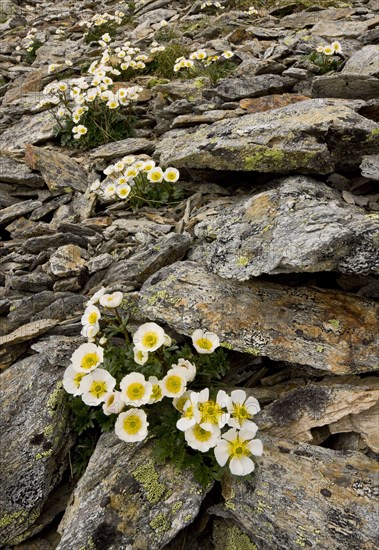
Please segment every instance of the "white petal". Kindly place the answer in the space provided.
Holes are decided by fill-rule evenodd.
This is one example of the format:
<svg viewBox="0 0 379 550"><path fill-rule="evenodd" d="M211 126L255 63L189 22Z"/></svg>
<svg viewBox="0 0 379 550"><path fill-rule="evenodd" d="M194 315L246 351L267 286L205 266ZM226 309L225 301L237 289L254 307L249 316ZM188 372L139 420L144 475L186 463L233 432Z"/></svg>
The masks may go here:
<svg viewBox="0 0 379 550"><path fill-rule="evenodd" d="M247 457L243 457L239 458L233 457L230 462L230 470L233 475L243 476L248 474L252 472L255 468L254 463L251 459Z"/></svg>
<svg viewBox="0 0 379 550"><path fill-rule="evenodd" d="M257 439L250 441L247 445L247 446L252 454L256 456L261 456L263 453L263 445L261 440Z"/></svg>
<svg viewBox="0 0 379 550"><path fill-rule="evenodd" d="M228 443L225 441L220 441L214 450L215 457L217 461L220 466L224 466L228 460L229 459L228 448Z"/></svg>
<svg viewBox="0 0 379 550"><path fill-rule="evenodd" d="M234 403L244 403L246 399L246 393L245 391L241 389L236 389L238 390L233 390L231 393L231 398Z"/></svg>
<svg viewBox="0 0 379 550"><path fill-rule="evenodd" d="M245 406L251 415L255 415L256 414L261 410L260 407L259 403L257 399L253 397L248 397L248 398L245 403Z"/></svg>
<svg viewBox="0 0 379 550"><path fill-rule="evenodd" d="M247 439L252 439L256 434L258 430L258 426L253 422L248 420L245 420L242 424L242 428L241 432L248 432L249 436ZM229 425L233 425L230 423L229 421Z"/></svg>
<svg viewBox="0 0 379 550"><path fill-rule="evenodd" d="M227 440L228 441L233 441L237 438L238 434L237 430L233 429L230 429L222 435L223 439Z"/></svg>
<svg viewBox="0 0 379 550"><path fill-rule="evenodd" d="M219 390L217 394L216 402L223 408L227 408L229 404L230 400L230 398L224 390Z"/></svg>

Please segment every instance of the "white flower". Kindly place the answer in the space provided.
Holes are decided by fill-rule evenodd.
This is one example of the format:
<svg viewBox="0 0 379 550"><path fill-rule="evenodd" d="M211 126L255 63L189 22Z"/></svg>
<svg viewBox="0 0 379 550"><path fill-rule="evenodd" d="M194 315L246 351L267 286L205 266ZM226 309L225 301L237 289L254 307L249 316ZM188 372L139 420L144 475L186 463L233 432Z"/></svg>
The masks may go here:
<svg viewBox="0 0 379 550"><path fill-rule="evenodd" d="M194 392L190 390L186 390L181 396L173 399L172 403L175 409L179 411L181 413L183 413L183 409L185 404L190 397Z"/></svg>
<svg viewBox="0 0 379 550"><path fill-rule="evenodd" d="M124 402L128 405L132 405L138 407L145 404L150 400L151 396L152 388L152 384L146 380L144 376L139 373L133 372L122 379L120 383L121 393L121 397Z"/></svg>
<svg viewBox="0 0 379 550"><path fill-rule="evenodd" d="M186 390L187 380L182 368L174 367L168 371L166 375L162 380L162 389L163 395L169 397L173 398L180 397Z"/></svg>
<svg viewBox="0 0 379 550"><path fill-rule="evenodd" d="M151 182L158 183L162 182L163 178L163 172L161 168L159 167L153 167L147 174L147 179Z"/></svg>
<svg viewBox="0 0 379 550"><path fill-rule="evenodd" d="M108 43L111 42L111 38L109 34L110 33L106 33L102 35L101 38L103 41Z"/></svg>
<svg viewBox="0 0 379 550"><path fill-rule="evenodd" d="M94 324L88 324L82 327L81 334L84 337L88 338L89 341L92 341L96 335L97 335L100 330L100 327L98 323Z"/></svg>
<svg viewBox="0 0 379 550"><path fill-rule="evenodd" d="M57 70L60 66L59 64L50 64L48 67L48 74L50 74Z"/></svg>
<svg viewBox="0 0 379 550"><path fill-rule="evenodd" d="M147 362L148 358L148 352L145 351L137 346L136 345L133 349L134 355L134 360L137 364L142 365L143 365Z"/></svg>
<svg viewBox="0 0 379 550"><path fill-rule="evenodd" d="M203 354L209 354L213 352L220 344L219 337L215 334L211 332L205 331L200 329L196 329L193 333L191 337L194 346L198 353Z"/></svg>
<svg viewBox="0 0 379 550"><path fill-rule="evenodd" d="M323 48L323 53L328 56L333 55L335 52L334 48L331 46L328 45Z"/></svg>
<svg viewBox="0 0 379 550"><path fill-rule="evenodd" d="M99 189L101 185L101 183L99 179L96 180L92 183L90 187L90 191L94 191L93 192Z"/></svg>
<svg viewBox="0 0 379 550"><path fill-rule="evenodd" d="M77 130L76 132L80 135L85 135L87 133L88 129L83 125L79 125L77 126Z"/></svg>
<svg viewBox="0 0 379 550"><path fill-rule="evenodd" d="M197 53L197 58L198 60L202 60L206 58L207 56L207 54L205 50L198 50Z"/></svg>
<svg viewBox="0 0 379 550"><path fill-rule="evenodd" d="M129 155L131 156L127 156L123 157L122 161L123 161L125 165L132 165L135 161L135 156ZM155 163L154 164L155 166Z"/></svg>
<svg viewBox="0 0 379 550"><path fill-rule="evenodd" d="M96 325L101 317L101 314L99 309L94 305L91 305L86 308L82 317L81 320L82 325Z"/></svg>
<svg viewBox="0 0 379 550"><path fill-rule="evenodd" d="M129 195L131 191L131 187L126 183L123 183L116 188L116 193L118 197L122 199L126 199Z"/></svg>
<svg viewBox="0 0 379 550"><path fill-rule="evenodd" d="M94 294L90 299L91 300L87 301L85 305L88 306L92 304L96 304L99 301L100 297L104 295L106 291L106 289L105 287L101 287L101 289Z"/></svg>
<svg viewBox="0 0 379 550"><path fill-rule="evenodd" d="M105 401L113 390L116 384L116 380L111 376L109 372L104 369L98 368L84 377L80 385L80 389L82 392L82 399L84 403L90 406L96 406Z"/></svg>
<svg viewBox="0 0 379 550"><path fill-rule="evenodd" d="M184 404L182 412L182 416L177 422L176 427L181 431L185 431L195 425L200 423L200 412L197 407L198 403L199 394L194 392L193 391Z"/></svg>
<svg viewBox="0 0 379 550"><path fill-rule="evenodd" d="M229 413L225 411L229 403L229 398L224 390L219 390L216 399L216 401L209 399L209 389L205 388L199 393L198 406L201 416L199 424L205 429L211 430L215 425L222 429L229 419L230 415Z"/></svg>
<svg viewBox="0 0 379 550"><path fill-rule="evenodd" d="M92 343L87 343L82 345L71 355L71 361L74 369L80 372L88 373L93 370L97 368L99 364L103 362L103 348L99 347Z"/></svg>
<svg viewBox="0 0 379 550"><path fill-rule="evenodd" d="M146 323L140 326L136 332L133 337L133 343L138 347L146 352L152 352L156 350L164 344L164 338L165 334L163 329L155 323L151 322L152 323Z"/></svg>
<svg viewBox="0 0 379 550"><path fill-rule="evenodd" d="M125 405L121 398L121 394L119 391L115 391L109 395L106 399L102 407L104 414L108 416L111 414L118 414L124 409Z"/></svg>
<svg viewBox="0 0 379 550"><path fill-rule="evenodd" d="M249 429L249 431L255 435L258 429L257 425L250 420L260 411L260 406L257 400L253 397L247 397L246 392L240 389L232 390L228 406L227 404L228 411L231 415L228 421L228 425L236 429Z"/></svg>
<svg viewBox="0 0 379 550"><path fill-rule="evenodd" d="M86 376L86 372L79 372L74 369L72 365L69 365L66 369L63 376L63 386L67 393L71 394L75 396L81 395L82 391L80 388L81 380Z"/></svg>
<svg viewBox="0 0 379 550"><path fill-rule="evenodd" d="M65 59L64 63L68 66L73 66L73 62L71 60L67 59Z"/></svg>
<svg viewBox="0 0 379 550"><path fill-rule="evenodd" d="M150 159L146 161L145 160L143 170L144 172L148 172L154 168L155 166L155 161L154 161Z"/></svg>
<svg viewBox="0 0 379 550"><path fill-rule="evenodd" d="M107 198L111 198L115 196L116 191L116 187L114 183L109 183L104 189L104 196Z"/></svg>
<svg viewBox="0 0 379 550"><path fill-rule="evenodd" d="M239 432L233 428L224 433L214 451L216 459L219 465L224 466L230 460L229 468L233 475L243 476L251 473L254 469L254 462L250 459L250 455L261 456L263 452L263 446L261 440L253 440L254 434L248 430L242 430Z"/></svg>
<svg viewBox="0 0 379 550"><path fill-rule="evenodd" d="M114 100L109 100L106 104L108 108L114 110L112 109L117 109L119 106L120 105L118 101Z"/></svg>
<svg viewBox="0 0 379 550"><path fill-rule="evenodd" d="M324 47L321 45L317 47L316 51L319 53L323 53L324 51Z"/></svg>
<svg viewBox="0 0 379 550"><path fill-rule="evenodd" d="M178 181L179 177L179 171L175 168L171 167L168 167L163 174L163 177L165 181L174 183L174 182Z"/></svg>
<svg viewBox="0 0 379 550"><path fill-rule="evenodd" d="M184 432L185 439L188 445L193 449L198 450L202 452L206 452L210 449L216 446L219 441L220 437L220 429L217 427L215 427L211 430L206 430L202 428L199 424L196 424Z"/></svg>
<svg viewBox="0 0 379 550"><path fill-rule="evenodd" d="M110 165L102 172L106 175L111 175L114 171L114 166L112 165Z"/></svg>
<svg viewBox="0 0 379 550"><path fill-rule="evenodd" d="M150 401L149 399L148 404L152 404L158 402L162 400L164 396L163 395L161 383L162 382L158 380L158 378L154 376L150 376L148 380L152 385L152 389Z"/></svg>
<svg viewBox="0 0 379 550"><path fill-rule="evenodd" d="M136 169L134 165L132 165L127 168L125 172L125 176L128 178L133 178L137 176L138 174L138 170Z"/></svg>
<svg viewBox="0 0 379 550"><path fill-rule="evenodd" d="M115 426L115 434L122 440L129 442L133 442L142 441L147 436L148 430L147 431L148 426L147 417L145 412L141 410L132 408L118 416Z"/></svg>
<svg viewBox="0 0 379 550"><path fill-rule="evenodd" d="M232 51L228 50L224 51L221 55L226 59L228 59L234 56L234 53Z"/></svg>
<svg viewBox="0 0 379 550"><path fill-rule="evenodd" d="M121 292L115 292L112 294L105 294L100 297L100 303L103 307L110 308L116 308L121 304L123 297L123 293Z"/></svg>
<svg viewBox="0 0 379 550"><path fill-rule="evenodd" d="M160 22L160 26L163 27L168 25L167 21L166 20L163 20Z"/></svg>
<svg viewBox="0 0 379 550"><path fill-rule="evenodd" d="M190 382L194 380L196 375L196 366L192 363L189 361L182 358L179 358L177 364L172 364L172 368L178 367L176 368L182 368L184 369L183 373L187 380L187 382Z"/></svg>
<svg viewBox="0 0 379 550"><path fill-rule="evenodd" d="M333 48L336 53L342 53L342 49L341 45L338 41L334 41L333 43L332 41L331 47Z"/></svg>

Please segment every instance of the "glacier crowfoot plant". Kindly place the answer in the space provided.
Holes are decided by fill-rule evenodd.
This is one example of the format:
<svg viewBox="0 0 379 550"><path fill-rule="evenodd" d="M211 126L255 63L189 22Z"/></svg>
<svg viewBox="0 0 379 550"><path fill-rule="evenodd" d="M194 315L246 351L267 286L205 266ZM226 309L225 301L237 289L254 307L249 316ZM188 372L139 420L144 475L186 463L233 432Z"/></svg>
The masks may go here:
<svg viewBox="0 0 379 550"><path fill-rule="evenodd" d="M229 367L225 351L220 348L218 336L209 331L198 329L192 335L192 345L177 346L156 322L146 322L133 332L129 325L129 320L121 308L122 296L120 292L109 294L103 288L88 301L82 319L82 335L87 336L88 342L82 345L73 353L70 364L64 373L63 386L71 396L71 408L75 416L76 430L86 442L84 458L88 457L88 441L92 441L90 431L98 424L104 432L114 428L116 436L128 443L140 442L149 437L153 439L154 454L159 462L169 459L178 467L192 469L196 479L206 485L213 479L219 479L227 467L234 476L249 475L255 469L252 457L261 455L263 451L262 443L254 437L259 427L251 420L260 409L258 401L241 390L233 390L229 396L224 389L216 389L215 385ZM150 408L154 408L154 414L150 414Z"/></svg>

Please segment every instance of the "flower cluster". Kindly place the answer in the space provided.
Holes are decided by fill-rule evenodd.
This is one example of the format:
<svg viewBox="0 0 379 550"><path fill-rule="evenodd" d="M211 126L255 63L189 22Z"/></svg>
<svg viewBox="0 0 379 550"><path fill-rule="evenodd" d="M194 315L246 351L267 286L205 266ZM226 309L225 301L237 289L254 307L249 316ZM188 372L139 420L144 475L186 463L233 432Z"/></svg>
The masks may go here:
<svg viewBox="0 0 379 550"><path fill-rule="evenodd" d="M220 2L216 1L216 2L209 0L201 4L200 8L201 10L205 10L207 8L211 8L213 7L217 9L221 10L225 9L225 5L224 7Z"/></svg>
<svg viewBox="0 0 379 550"><path fill-rule="evenodd" d="M28 32L22 42L23 47L24 47L26 52L25 57L25 62L31 63L35 60L36 56L36 52L41 45L42 47L42 42L36 37L38 30L33 27ZM18 51L22 50L21 46L17 45L15 49Z"/></svg>
<svg viewBox="0 0 379 550"><path fill-rule="evenodd" d="M189 55L189 59L182 56L176 59L173 70L177 72L183 69L191 69L198 73L196 74L201 74L203 69L208 67L212 64L220 60L226 60L231 58L235 55L232 51L228 50L223 52L219 55L215 55L211 56L207 54L206 50L202 49L199 49Z"/></svg>
<svg viewBox="0 0 379 550"><path fill-rule="evenodd" d="M148 405L165 404L175 413L173 429L183 434L183 443L193 450L211 454L220 468L228 463L231 473L240 476L247 475L255 469L251 456L260 456L263 451L262 442L255 438L258 428L253 419L260 409L258 401L238 388L228 395L223 389L216 393L207 387L198 390L188 387L196 384L197 367L195 361L177 356L171 357L169 353L178 349L164 329L154 322L143 323L132 335L121 316L119 308L124 297L121 292L107 293L103 287L87 303L82 319L82 335L88 339L87 343L81 345L71 356L71 363L64 373L63 386L68 393L80 399L88 407L101 407L106 418L113 415L115 434L124 442L136 442L144 440L150 431L154 434L154 423L159 423L160 414L148 418ZM119 321L119 330L124 334L127 352L124 360L120 360L119 372L112 369L110 336L116 332L107 333L106 325L114 329L115 321ZM198 329L192 335L192 344L201 358L211 354L221 345L218 336L211 332Z"/></svg>
<svg viewBox="0 0 379 550"><path fill-rule="evenodd" d="M327 56L331 56L335 54L341 54L342 52L341 44L337 41L333 41L330 45L322 46L323 45L318 46L316 51Z"/></svg>
<svg viewBox="0 0 379 550"><path fill-rule="evenodd" d="M175 200L180 198L180 189L172 185L179 180L179 171L173 167L169 167L164 170L160 167L151 159L140 160L132 155L124 157L114 164L109 165L104 171L106 178L102 183L98 180L91 185L91 190L95 192L101 197L106 200L120 199L129 201L132 207L148 204L154 205L171 200Z"/></svg>
<svg viewBox="0 0 379 550"><path fill-rule="evenodd" d="M245 13L249 15L256 15L258 14L258 10L252 6L250 7L249 7L247 11Z"/></svg>
<svg viewBox="0 0 379 550"><path fill-rule="evenodd" d="M136 70L140 70L145 68L147 63L150 63L153 59L155 54L165 50L165 46L157 44L158 42L152 42L150 49L144 53L137 47L132 47L130 41L126 41L123 45L115 48L111 47L111 37L108 33L104 33L98 42L102 46L103 50L101 59L91 64L89 71L93 75L100 70L118 77L122 78L124 72L131 69Z"/></svg>
<svg viewBox="0 0 379 550"><path fill-rule="evenodd" d="M114 22L120 25L125 15L122 11L115 11L114 15L108 13L98 14L94 14L90 20L80 21L78 26L84 26L89 29L93 27L98 27L111 22Z"/></svg>
<svg viewBox="0 0 379 550"><path fill-rule="evenodd" d="M121 74L116 70L102 62L94 61L87 72L91 76L49 83L42 92L46 97L36 106L40 108L47 105L51 108L62 132L67 132L74 140L78 140L87 134L89 124L93 127L94 133L89 136L93 147L95 137L101 144L108 141L112 138L118 122L121 127L125 126L125 119L110 116L108 112L123 107L129 107L124 118L128 118L131 104L137 100L142 88L138 86L119 87L116 91L110 74ZM50 64L48 70L50 74L61 68L62 64ZM71 66L72 62L66 59L65 66ZM81 121L81 126L76 125Z"/></svg>
<svg viewBox="0 0 379 550"><path fill-rule="evenodd" d="M335 41L330 44L324 45L326 46L321 45L317 47L316 51L313 51L309 56L310 61L319 67L320 74L323 74L332 70L338 70L342 65L343 61L340 56L342 53L342 49L341 44L337 41Z"/></svg>

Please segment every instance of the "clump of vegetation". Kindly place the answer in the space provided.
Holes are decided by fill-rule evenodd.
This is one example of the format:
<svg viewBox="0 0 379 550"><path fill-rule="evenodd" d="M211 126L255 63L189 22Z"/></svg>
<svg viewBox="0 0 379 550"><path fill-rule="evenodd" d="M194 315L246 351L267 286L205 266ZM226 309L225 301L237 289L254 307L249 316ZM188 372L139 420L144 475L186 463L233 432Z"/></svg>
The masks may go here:
<svg viewBox="0 0 379 550"><path fill-rule="evenodd" d="M81 21L79 25L88 29L84 36L86 44L99 40L106 32L112 37L114 37L118 28L123 22L125 19L125 14L120 11L115 11L114 15L108 13L96 14L88 21Z"/></svg>
<svg viewBox="0 0 379 550"><path fill-rule="evenodd" d="M39 48L43 45L43 42L36 37L38 30L35 28L31 28L28 32L25 38L22 42L22 44L25 50L20 46L16 46L16 51L22 52L23 58L26 63L31 64L35 61L36 57L36 53Z"/></svg>
<svg viewBox="0 0 379 550"><path fill-rule="evenodd" d="M312 52L308 57L309 60L317 66L318 66L320 70L320 74L324 74L331 71L337 71L342 65L343 61L339 55L342 54L342 49L340 44L337 40L329 45L324 46L320 45L315 52Z"/></svg>
<svg viewBox="0 0 379 550"><path fill-rule="evenodd" d="M183 192L180 186L176 185L180 175L178 170L172 167L168 167L164 170L160 167L151 159L140 160L132 155L123 157L120 161L107 167L103 173L108 177L103 182L97 181L91 186L91 190L95 192L102 198L106 200L123 200L135 211L145 205L155 207L165 204L177 204L183 197Z"/></svg>
<svg viewBox="0 0 379 550"><path fill-rule="evenodd" d="M88 301L82 318L82 335L89 339L73 353L63 378L63 386L70 395L75 429L79 437L74 470L78 473L82 470L94 443L94 430L107 431L114 429L116 436L126 443L141 442L149 436L154 440L153 452L158 463L170 460L177 468L191 468L196 479L205 486L228 470L234 476L247 476L254 471L253 455L260 456L264 450L261 441L255 438L258 428L252 419L260 409L258 401L241 390L235 390L229 395L219 387L221 378L225 375L230 366L217 334L201 329L195 330L191 336L192 344L177 345L157 323L147 322L133 332L129 329L129 319L121 308L123 295L120 291L109 295L104 287ZM114 337L121 337L124 344L116 345Z"/></svg>
<svg viewBox="0 0 379 550"><path fill-rule="evenodd" d="M217 55L209 56L203 48L190 54L188 59L183 56L176 59L175 64L173 69L175 73L181 72L189 77L196 78L201 76L206 77L210 80L211 84L216 84L219 79L229 76L234 70L236 66L232 60L234 53L230 50L222 52L221 55Z"/></svg>

